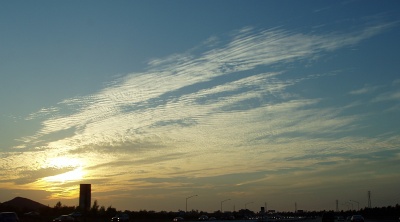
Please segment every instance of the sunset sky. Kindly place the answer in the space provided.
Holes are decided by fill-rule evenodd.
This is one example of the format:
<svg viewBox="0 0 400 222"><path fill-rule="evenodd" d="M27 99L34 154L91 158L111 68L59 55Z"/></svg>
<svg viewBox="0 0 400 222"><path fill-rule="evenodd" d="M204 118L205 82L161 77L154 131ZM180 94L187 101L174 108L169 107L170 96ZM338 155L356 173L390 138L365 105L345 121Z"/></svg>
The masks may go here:
<svg viewBox="0 0 400 222"><path fill-rule="evenodd" d="M340 211L350 209L349 200L358 201L361 208L367 206L367 192L371 191L372 207L400 204L400 0L381 1L241 0L208 0L68 1L47 1L1 1L0 9L0 203L20 195L52 207L59 201L68 206L78 206L79 183L92 183L92 200L106 207L111 205L119 210L139 210L172 211L185 210L186 197L199 195L188 199L188 209L212 212L220 210L222 200L224 210L247 208L256 212L266 205L268 210L290 211L301 210L335 210L338 199Z"/></svg>

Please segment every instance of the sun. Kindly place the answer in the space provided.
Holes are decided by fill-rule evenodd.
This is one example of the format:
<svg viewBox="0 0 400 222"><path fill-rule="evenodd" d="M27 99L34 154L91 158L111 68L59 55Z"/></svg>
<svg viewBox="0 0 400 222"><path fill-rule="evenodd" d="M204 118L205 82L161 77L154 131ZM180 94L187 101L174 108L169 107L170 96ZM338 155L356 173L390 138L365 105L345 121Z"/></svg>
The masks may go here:
<svg viewBox="0 0 400 222"><path fill-rule="evenodd" d="M86 173L83 169L83 161L79 159L67 157L57 157L50 159L47 163L47 167L49 168L64 169L66 168L71 169L70 171L56 175L43 178L43 180L47 181L48 182L57 182L62 183L74 181L78 181L83 179Z"/></svg>
<svg viewBox="0 0 400 222"><path fill-rule="evenodd" d="M47 181L48 182L58 182L62 183L74 181L78 181L83 179L85 174L85 173L82 168L83 167L79 167L71 171L53 176L47 177L43 179Z"/></svg>

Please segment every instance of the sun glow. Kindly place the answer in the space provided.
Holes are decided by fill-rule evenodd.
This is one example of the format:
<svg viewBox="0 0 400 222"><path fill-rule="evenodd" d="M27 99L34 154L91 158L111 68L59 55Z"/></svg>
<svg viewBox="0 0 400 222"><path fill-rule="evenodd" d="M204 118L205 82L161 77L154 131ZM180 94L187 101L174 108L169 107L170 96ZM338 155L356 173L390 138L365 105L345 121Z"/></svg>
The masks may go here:
<svg viewBox="0 0 400 222"><path fill-rule="evenodd" d="M49 159L44 167L46 168L65 169L70 169L68 170L70 171L59 174L52 176L50 176L43 178L44 181L49 182L55 182L62 183L74 181L82 180L84 176L86 173L83 169L84 164L84 160L83 160L76 158L71 157L67 157L63 156L65 157L57 157Z"/></svg>
<svg viewBox="0 0 400 222"><path fill-rule="evenodd" d="M48 177L44 178L45 181L50 182L58 182L63 183L67 182L72 181L82 180L85 174L85 173L82 168L83 167L79 167L71 171L53 176Z"/></svg>

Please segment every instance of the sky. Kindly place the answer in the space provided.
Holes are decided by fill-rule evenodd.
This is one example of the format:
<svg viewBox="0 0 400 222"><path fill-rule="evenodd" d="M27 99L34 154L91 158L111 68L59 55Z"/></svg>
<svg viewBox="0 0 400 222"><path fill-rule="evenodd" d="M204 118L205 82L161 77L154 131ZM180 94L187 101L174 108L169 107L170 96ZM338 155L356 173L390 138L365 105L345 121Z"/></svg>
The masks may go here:
<svg viewBox="0 0 400 222"><path fill-rule="evenodd" d="M17 1L0 2L0 203L20 195L52 207L59 201L64 205L75 206L79 204L79 184L92 183L92 201L97 200L99 205L124 210L178 211L187 209L211 212L219 210L229 211L247 208L255 212L266 206L268 210L287 211L302 210L336 210L336 199L340 211L366 207L370 190L372 208L400 204L400 61L400 2L395 0L380 1L248 0L94 1Z"/></svg>

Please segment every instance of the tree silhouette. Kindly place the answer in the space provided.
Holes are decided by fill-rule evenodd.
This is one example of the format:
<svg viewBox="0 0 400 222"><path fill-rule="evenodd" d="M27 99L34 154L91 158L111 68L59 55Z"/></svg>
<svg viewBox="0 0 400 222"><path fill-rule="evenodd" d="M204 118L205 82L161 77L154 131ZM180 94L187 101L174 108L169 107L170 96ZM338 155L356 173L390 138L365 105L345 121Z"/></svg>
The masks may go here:
<svg viewBox="0 0 400 222"><path fill-rule="evenodd" d="M93 204L91 210L90 208L90 213L93 215L97 215L99 211L99 206L97 200L95 200Z"/></svg>

